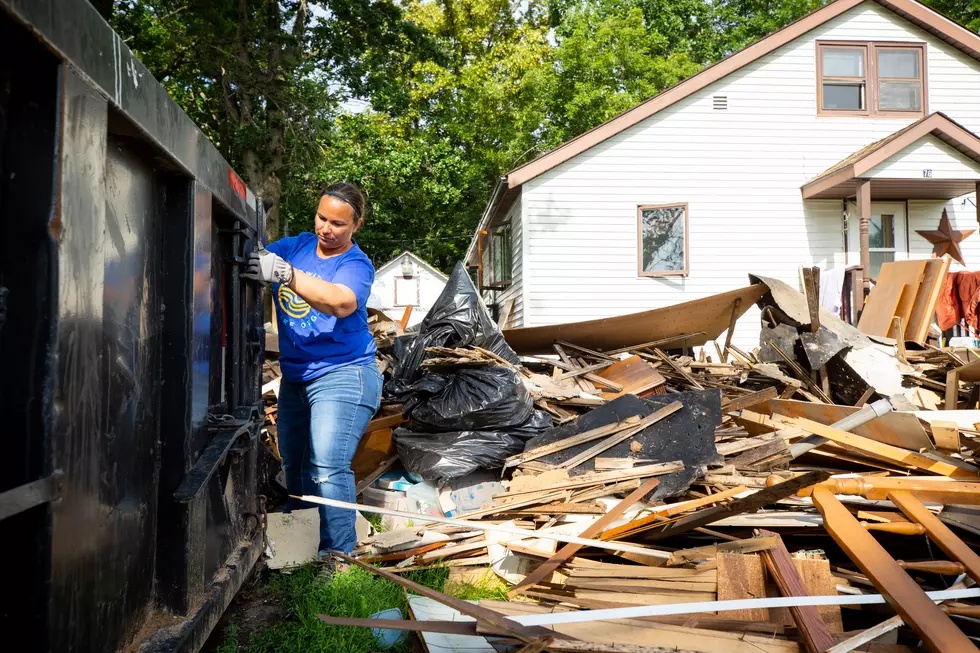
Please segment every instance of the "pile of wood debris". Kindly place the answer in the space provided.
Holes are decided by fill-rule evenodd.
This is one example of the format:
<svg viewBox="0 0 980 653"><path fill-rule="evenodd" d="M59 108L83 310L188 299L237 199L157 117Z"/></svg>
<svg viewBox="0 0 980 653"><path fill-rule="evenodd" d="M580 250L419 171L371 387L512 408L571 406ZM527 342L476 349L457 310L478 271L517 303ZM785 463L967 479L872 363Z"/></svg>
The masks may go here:
<svg viewBox="0 0 980 653"><path fill-rule="evenodd" d="M538 407L553 416L555 428L532 439L489 479L442 489L443 509L422 516L394 502L360 500L360 509L403 520L401 527L372 536L346 559L405 586L410 593L410 620L355 620L321 616L326 623L417 631L430 650L505 650L658 653L662 651L812 653L911 651L922 643L933 652L977 651L970 639L980 636L980 558L974 552L980 539L980 413L972 383L980 380L980 359L968 350L942 350L923 342L873 338L818 307L811 278L802 293L780 282L761 278L748 288L674 307L607 320L503 332L524 365L517 366L479 347L430 348L423 364L429 370L504 365L518 370ZM422 567L487 568L510 585L510 601L466 602L411 582L399 574ZM391 406L370 425L355 463L359 494L397 486L398 459L386 438L402 418ZM763 341L752 353L718 340L753 303L762 309Z"/></svg>

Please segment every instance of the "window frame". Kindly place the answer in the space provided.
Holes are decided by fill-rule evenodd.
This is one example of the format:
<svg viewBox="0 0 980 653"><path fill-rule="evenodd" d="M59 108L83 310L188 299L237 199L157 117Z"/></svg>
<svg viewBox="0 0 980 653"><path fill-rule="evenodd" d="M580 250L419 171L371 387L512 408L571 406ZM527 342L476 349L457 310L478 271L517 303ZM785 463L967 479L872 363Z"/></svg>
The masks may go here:
<svg viewBox="0 0 980 653"><path fill-rule="evenodd" d="M900 119L905 118L920 118L928 115L928 52L926 43L917 41L859 41L819 40L815 42L816 52L816 112L818 117L855 117ZM823 49L828 48L843 48L864 49L864 59L865 109L859 110L823 109L823 88L825 81L823 73ZM878 54L879 50L913 50L917 52L919 60L919 75L918 80L921 90L921 110L911 111L891 109L881 109L879 105L881 79L879 75ZM845 81L861 79L857 77L830 77L826 79L832 82L836 80ZM913 81L912 78L885 78L884 81Z"/></svg>
<svg viewBox="0 0 980 653"><path fill-rule="evenodd" d="M480 290L499 291L505 290L513 284L514 269L513 244L513 230L510 220L493 226L480 233L481 243L485 242L486 246L482 251L485 261L481 258L480 265L482 269L482 285ZM506 272L495 269L495 256L500 256L504 254L499 251L498 247L505 247L506 256L509 260L509 268L506 273L506 279L496 279L496 272Z"/></svg>
<svg viewBox="0 0 980 653"><path fill-rule="evenodd" d="M392 278L393 288L393 302L395 307L406 307L411 306L416 308L421 306L421 278L420 274L416 274L411 277L405 277L399 274ZM399 286L398 280L407 281L414 281L414 301L410 303L405 303L399 300L399 294L398 290Z"/></svg>
<svg viewBox="0 0 980 653"><path fill-rule="evenodd" d="M690 218L689 203L685 202L671 202L673 203L645 204L638 204L636 210L637 232L637 273L639 277L656 278L675 277L686 277L690 275L691 268L689 251L690 247L690 241L689 222ZM649 271L643 271L643 235L642 212L647 209L682 208L684 212L684 229L683 268L679 270Z"/></svg>

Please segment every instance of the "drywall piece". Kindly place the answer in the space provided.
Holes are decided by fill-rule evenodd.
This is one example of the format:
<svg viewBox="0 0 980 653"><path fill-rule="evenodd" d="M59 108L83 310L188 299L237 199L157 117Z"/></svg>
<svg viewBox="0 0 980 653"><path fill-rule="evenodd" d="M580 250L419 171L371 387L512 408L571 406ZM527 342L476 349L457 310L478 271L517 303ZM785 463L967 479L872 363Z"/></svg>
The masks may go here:
<svg viewBox="0 0 980 653"><path fill-rule="evenodd" d="M430 651L438 651L442 653L496 653L496 649L482 636L470 636L440 633L422 632L418 634ZM414 619L421 621L435 621L476 622L472 617L463 615L456 610L429 598L409 595L409 608Z"/></svg>
<svg viewBox="0 0 980 653"><path fill-rule="evenodd" d="M300 566L316 559L319 545L319 521L318 508L295 510L290 513L275 512L267 514L267 534L270 541L269 549L273 554L267 561L268 567L275 570Z"/></svg>

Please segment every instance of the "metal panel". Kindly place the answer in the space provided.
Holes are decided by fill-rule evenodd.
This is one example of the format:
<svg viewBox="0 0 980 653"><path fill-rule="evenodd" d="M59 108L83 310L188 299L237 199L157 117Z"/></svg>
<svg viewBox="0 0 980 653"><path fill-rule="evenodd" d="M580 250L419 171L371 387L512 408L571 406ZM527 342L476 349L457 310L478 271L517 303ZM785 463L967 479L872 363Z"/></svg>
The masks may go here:
<svg viewBox="0 0 980 653"><path fill-rule="evenodd" d="M86 0L0 0L0 5L29 25L51 47L65 58L135 124L148 138L171 156L192 176L205 186L228 208L255 227L257 218L257 204L255 196L246 188L246 198L241 198L229 184L229 174L234 175L229 165L210 142L95 10Z"/></svg>

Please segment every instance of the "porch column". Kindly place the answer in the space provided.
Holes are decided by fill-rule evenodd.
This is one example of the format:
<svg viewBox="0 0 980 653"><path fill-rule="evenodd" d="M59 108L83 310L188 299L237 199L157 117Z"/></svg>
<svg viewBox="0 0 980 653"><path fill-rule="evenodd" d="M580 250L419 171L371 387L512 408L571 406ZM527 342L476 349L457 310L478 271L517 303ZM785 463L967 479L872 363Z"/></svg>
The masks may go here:
<svg viewBox="0 0 980 653"><path fill-rule="evenodd" d="M870 289L870 256L869 229L871 214L871 181L867 179L857 179L856 184L856 203L859 220L860 248L860 261L862 269L863 287L866 296Z"/></svg>

